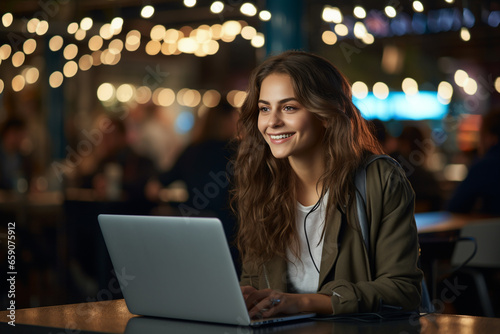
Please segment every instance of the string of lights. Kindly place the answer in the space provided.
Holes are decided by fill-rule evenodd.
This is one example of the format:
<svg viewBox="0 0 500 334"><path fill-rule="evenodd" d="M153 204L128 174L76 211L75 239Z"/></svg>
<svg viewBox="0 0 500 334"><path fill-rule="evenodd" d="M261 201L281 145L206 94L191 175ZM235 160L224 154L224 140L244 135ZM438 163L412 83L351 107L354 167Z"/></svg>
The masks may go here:
<svg viewBox="0 0 500 334"><path fill-rule="evenodd" d="M203 24L195 28L187 26L178 29L157 25L152 27L148 36L142 35L136 28L123 33L124 20L120 17L113 18L109 23L97 24L89 17L84 17L79 22L70 22L66 28L67 35L57 34L50 38L48 45L51 52L62 52L65 62L61 69L48 74L49 85L53 88L61 86L65 78L71 78L81 71L87 71L96 66L119 64L123 51L136 52L142 45L147 55L154 56L158 55L171 56L183 53L201 57L215 55L219 50L221 42L232 43L238 35L249 42L255 49L265 46L265 35L243 20L228 20L220 24L207 25ZM395 35L433 33L443 31L458 30L462 39L467 42L471 38L469 30L476 24L476 20L470 9L454 7L427 11L424 15L424 5L419 1L412 1L413 18L407 12L393 6L387 6L382 10L368 9L356 4L352 9L352 15L344 15L338 7L325 5L321 14L322 20L328 24L328 28L321 33L322 42L332 46L343 39L356 38L368 45L374 43L376 39ZM36 38L47 34L50 28L49 21L32 18L25 23L26 32L33 35L22 43L22 48L14 48L7 43L0 47L0 65L10 59L14 67L20 69L19 74L15 75L10 84L14 92L18 92L28 85L36 83L40 77L40 70L35 66L25 64L27 57L35 53L40 46ZM457 69L455 76L455 85L469 95L474 95L477 91L477 82L462 69ZM248 2L240 5L240 12L249 17L258 15L261 21L272 20L272 14L265 10L259 11L255 5ZM436 99L443 104L449 104L453 95L453 86L451 82L443 81L438 84ZM408 96L418 94L419 90L417 81L412 78L404 78L401 89ZM500 11L483 12L482 21L495 29L500 23ZM376 82L371 90L376 98L383 100L389 95L390 89L386 83ZM353 96L361 101L370 91L367 84L361 81L353 83ZM147 93L147 87L134 88L129 101L133 99L133 95L142 92L141 97L136 97L137 102L145 100L145 96L154 97L153 92ZM143 5L140 14L145 20L154 16L155 8L151 5ZM223 12L225 4L221 1L214 1L209 9L214 15ZM2 17L2 25L7 28L16 23L12 13L5 13ZM184 5L189 8L195 7L198 2L185 0ZM495 89L500 92L500 77L495 78ZM160 101L152 99L159 105L167 106L169 99ZM0 78L0 94L4 89L6 84ZM189 102L183 105L196 107L199 103ZM99 98L102 102L108 100ZM452 4L452 0L445 1Z"/></svg>

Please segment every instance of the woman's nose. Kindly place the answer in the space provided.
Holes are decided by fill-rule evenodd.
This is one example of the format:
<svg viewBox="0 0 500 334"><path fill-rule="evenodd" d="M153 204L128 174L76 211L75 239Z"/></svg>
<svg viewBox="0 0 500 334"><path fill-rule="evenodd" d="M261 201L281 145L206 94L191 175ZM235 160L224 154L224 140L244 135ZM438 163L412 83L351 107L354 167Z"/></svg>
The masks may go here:
<svg viewBox="0 0 500 334"><path fill-rule="evenodd" d="M271 127L277 127L281 125L282 125L282 120L278 112L274 111L272 111L269 116L268 125Z"/></svg>

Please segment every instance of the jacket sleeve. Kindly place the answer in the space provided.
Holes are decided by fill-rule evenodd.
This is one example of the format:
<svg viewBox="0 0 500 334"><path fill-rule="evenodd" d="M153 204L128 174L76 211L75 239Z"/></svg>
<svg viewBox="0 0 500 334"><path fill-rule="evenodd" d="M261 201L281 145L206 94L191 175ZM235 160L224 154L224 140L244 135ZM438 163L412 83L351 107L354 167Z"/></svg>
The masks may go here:
<svg viewBox="0 0 500 334"><path fill-rule="evenodd" d="M349 282L345 280L333 280L323 285L319 292L332 296L332 305L334 314L365 312L376 312L384 305L394 306L403 310L417 310L421 300L421 282L423 275L417 264L419 251L417 231L414 216L414 193L402 170L398 167L388 166L389 162L385 161L371 163L367 171L367 210L368 218L371 222L370 231L371 247L372 281Z"/></svg>

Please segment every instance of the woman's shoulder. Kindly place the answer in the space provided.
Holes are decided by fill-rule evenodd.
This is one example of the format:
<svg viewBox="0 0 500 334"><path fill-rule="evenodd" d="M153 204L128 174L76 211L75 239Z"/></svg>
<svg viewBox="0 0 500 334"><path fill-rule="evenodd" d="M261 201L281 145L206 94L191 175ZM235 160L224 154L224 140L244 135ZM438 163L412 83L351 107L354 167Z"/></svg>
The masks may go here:
<svg viewBox="0 0 500 334"><path fill-rule="evenodd" d="M372 155L367 158L361 168L365 168L367 174L376 174L374 173L382 174L398 172L399 173L404 171L402 167L398 161L388 155Z"/></svg>
<svg viewBox="0 0 500 334"><path fill-rule="evenodd" d="M378 188L382 190L388 187L391 188L402 188L410 192L412 191L410 184L406 176L405 171L401 165L394 159L388 156L384 156L375 160L366 166L366 175L367 191Z"/></svg>

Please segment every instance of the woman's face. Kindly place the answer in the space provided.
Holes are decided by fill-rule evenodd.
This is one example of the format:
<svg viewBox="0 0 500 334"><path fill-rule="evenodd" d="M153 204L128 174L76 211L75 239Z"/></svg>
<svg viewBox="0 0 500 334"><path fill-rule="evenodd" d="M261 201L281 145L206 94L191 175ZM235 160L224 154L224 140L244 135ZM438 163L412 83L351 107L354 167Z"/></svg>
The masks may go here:
<svg viewBox="0 0 500 334"><path fill-rule="evenodd" d="M313 113L309 111L297 101L290 76L285 74L271 74L262 81L258 105L259 110L258 123L258 128L261 133L268 144L274 157L277 158L303 158L310 159L313 155L321 154L321 144L324 133L324 127L321 122Z"/></svg>

